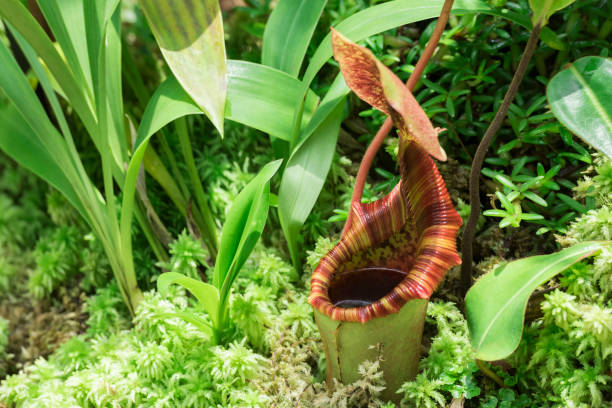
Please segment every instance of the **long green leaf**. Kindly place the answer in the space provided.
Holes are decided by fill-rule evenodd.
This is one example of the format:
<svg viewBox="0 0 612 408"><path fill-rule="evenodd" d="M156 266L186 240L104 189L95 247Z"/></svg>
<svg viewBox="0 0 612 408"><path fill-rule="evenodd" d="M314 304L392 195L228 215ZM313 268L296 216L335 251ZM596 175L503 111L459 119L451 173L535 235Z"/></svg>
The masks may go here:
<svg viewBox="0 0 612 408"><path fill-rule="evenodd" d="M304 92L300 81L281 71L263 65L241 61L230 61L228 63L228 97L225 114L228 119L247 125L284 140L289 140L292 133L294 114L297 107L296 103L301 100ZM306 99L302 126L310 119L318 101L318 97L310 90Z"/></svg>
<svg viewBox="0 0 612 408"><path fill-rule="evenodd" d="M88 51L84 9L82 0L45 0L38 2L40 8L53 33L56 40L60 46L66 59L75 77L79 84L87 89L92 96L93 82Z"/></svg>
<svg viewBox="0 0 612 408"><path fill-rule="evenodd" d="M271 14L264 31L262 53L262 64L276 68L287 73L292 76L297 78L307 49L316 26L327 0L280 0Z"/></svg>
<svg viewBox="0 0 612 408"><path fill-rule="evenodd" d="M45 63L54 78L90 133L94 132L96 128L96 120L92 106L86 97L81 86L76 80L73 74L66 63L62 58L46 34L37 22L19 0L5 0L0 8L0 17L4 18L18 31L19 31L40 57Z"/></svg>
<svg viewBox="0 0 612 408"><path fill-rule="evenodd" d="M175 79L171 77L162 83L155 92L148 104L143 115L138 131L138 135L133 147L133 153L128 166L123 188L123 200L121 208L120 228L123 250L131 251L131 226L134 207L134 201L139 170L151 137L159 130L175 119L188 115L202 113L199 108L189 97Z"/></svg>
<svg viewBox="0 0 612 408"><path fill-rule="evenodd" d="M301 86L299 81L278 70L258 64L241 61L228 60L228 101L226 107L226 118L254 128L287 141L291 132L294 106L301 92ZM202 113L198 106L180 86L175 78L169 77L156 91L157 96L153 96L143 117L136 147L143 142L146 134L151 135L173 120L183 116ZM310 119L319 99L311 90L308 95L303 123ZM144 127L149 127L152 131L146 132Z"/></svg>
<svg viewBox="0 0 612 408"><path fill-rule="evenodd" d="M256 128L270 134L282 136L288 138L292 128L294 104L301 92L301 83L287 74L272 68L257 64L228 60L229 76L228 104L226 106L226 116L231 119ZM142 118L123 188L123 199L120 229L123 241L122 247L127 250L132 247L128 232L131 227L133 204L138 172L151 136L172 121L183 116L202 113L200 109L181 87L175 78L171 77L158 87L148 104ZM309 119L317 100L316 95L310 91L306 104L305 120Z"/></svg>
<svg viewBox="0 0 612 408"><path fill-rule="evenodd" d="M17 162L50 184L62 193L67 199L81 214L85 214L84 210L70 181L64 174L62 169L37 139L35 133L18 111L11 104L0 108L0 149Z"/></svg>
<svg viewBox="0 0 612 408"><path fill-rule="evenodd" d="M559 121L586 142L612 159L612 86L612 60L600 57L585 57L578 60L552 78L549 83L547 89L548 100L552 110Z"/></svg>
<svg viewBox="0 0 612 408"><path fill-rule="evenodd" d="M284 235L287 241L294 267L299 268L299 251L297 240L301 229L317 200L321 191L330 168L343 115L345 98L349 91L341 75L338 75L307 127L303 131L299 142L291 156L284 171L279 192L279 216Z"/></svg>
<svg viewBox="0 0 612 408"><path fill-rule="evenodd" d="M352 41L356 42L376 34L404 25L439 16L444 0L395 0L368 8L347 18L335 27L339 31ZM452 14L484 13L497 16L501 16L530 29L529 17L505 10L500 11L479 0L456 0L452 10ZM331 42L331 36L327 35L318 47L309 64L303 80L305 86L309 87L316 74L332 55Z"/></svg>
<svg viewBox="0 0 612 408"><path fill-rule="evenodd" d="M227 91L226 68L223 26L222 18L218 0L139 0L141 5L162 52L167 62L177 79L221 134L223 136L223 122Z"/></svg>
<svg viewBox="0 0 612 408"><path fill-rule="evenodd" d="M221 289L221 298L222 302L227 295L236 275L250 254L264 227L268 212L269 196L269 184L271 179L280 167L282 160L277 160L264 166L258 174L237 196L228 212L221 236L220 246L213 277L213 285Z"/></svg>
<svg viewBox="0 0 612 408"><path fill-rule="evenodd" d="M501 266L481 278L468 292L465 299L467 320L472 344L476 352L476 358L490 361L502 359L510 355L518 346L522 335L524 314L529 297L536 288L567 268L584 258L590 256L611 243L608 242L584 242L550 255L534 256L511 262Z"/></svg>
<svg viewBox="0 0 612 408"><path fill-rule="evenodd" d="M23 74L12 55L3 43L0 43L0 66L3 68L0 71L0 89L12 103L14 107L19 113L20 118L26 122L33 132L33 137L36 137L38 144L44 148L56 163L66 163L63 171L67 178L71 178L68 172L74 168L69 165L72 161L65 142L59 134L57 130L50 121L45 111L29 83Z"/></svg>
<svg viewBox="0 0 612 408"><path fill-rule="evenodd" d="M219 291L212 285L186 276L176 272L167 272L161 274L158 278L157 283L158 291L162 294L167 293L168 287L172 284L179 284L189 291L198 301L203 307L209 315L215 327L217 324L217 320L219 304Z"/></svg>

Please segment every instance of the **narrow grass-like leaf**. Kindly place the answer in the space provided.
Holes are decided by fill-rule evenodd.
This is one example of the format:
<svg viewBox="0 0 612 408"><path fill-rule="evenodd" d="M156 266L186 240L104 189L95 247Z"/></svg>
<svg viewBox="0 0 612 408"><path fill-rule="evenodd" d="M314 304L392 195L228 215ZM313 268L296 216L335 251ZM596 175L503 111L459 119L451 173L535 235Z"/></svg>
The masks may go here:
<svg viewBox="0 0 612 408"><path fill-rule="evenodd" d="M84 9L82 0L46 0L38 2L41 10L52 31L55 38L61 47L63 53L76 79L84 88L85 86L91 98L93 90L93 82L87 44L87 35L85 31L85 20Z"/></svg>
<svg viewBox="0 0 612 408"><path fill-rule="evenodd" d="M338 75L309 124L304 130L299 143L290 157L284 171L279 191L279 216L284 235L287 241L293 264L296 269L300 266L297 240L302 227L318 198L330 168L343 115L345 97L350 92L341 75Z"/></svg>
<svg viewBox="0 0 612 408"><path fill-rule="evenodd" d="M97 126L95 117L92 106L86 97L82 87L77 81L68 66L44 31L19 0L5 0L0 8L0 16L10 23L17 31L21 33L26 40L45 63L53 77L83 122L88 131L94 133Z"/></svg>
<svg viewBox="0 0 612 408"><path fill-rule="evenodd" d="M272 12L266 25L263 38L262 55L262 64L276 68L287 73L292 76L297 78L308 46L318 21L325 6L327 0L280 0Z"/></svg>
<svg viewBox="0 0 612 408"><path fill-rule="evenodd" d="M522 335L524 315L529 297L536 288L567 268L584 258L590 256L611 243L603 242L584 242L550 255L533 256L508 263L501 266L479 279L468 292L465 299L467 320L472 344L476 352L476 358L491 361L506 358L518 347Z"/></svg>
<svg viewBox="0 0 612 408"><path fill-rule="evenodd" d="M10 104L0 108L0 149L18 163L34 173L60 191L67 199L81 214L85 214L69 179L64 175L63 170L36 138L35 133L18 111Z"/></svg>
<svg viewBox="0 0 612 408"><path fill-rule="evenodd" d="M226 64L223 24L218 0L139 0L153 33L168 64L179 82L211 121L223 136L223 122L227 91Z"/></svg>
<svg viewBox="0 0 612 408"><path fill-rule="evenodd" d="M606 58L598 57L585 57L578 60L552 78L547 86L547 94L549 103L554 114L560 122L590 145L612 159L612 86L612 61Z"/></svg>
<svg viewBox="0 0 612 408"><path fill-rule="evenodd" d="M157 283L158 291L162 294L167 293L168 287L172 284L179 284L189 291L198 301L203 307L209 315L214 325L217 325L217 320L219 304L219 291L212 285L186 276L176 272L167 272L161 274L158 278Z"/></svg>

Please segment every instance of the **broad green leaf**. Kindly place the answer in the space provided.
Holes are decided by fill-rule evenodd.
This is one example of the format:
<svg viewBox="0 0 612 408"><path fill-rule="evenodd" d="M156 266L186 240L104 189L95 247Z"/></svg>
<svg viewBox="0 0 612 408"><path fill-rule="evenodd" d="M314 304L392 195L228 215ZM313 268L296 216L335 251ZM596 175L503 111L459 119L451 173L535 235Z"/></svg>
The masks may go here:
<svg viewBox="0 0 612 408"><path fill-rule="evenodd" d="M335 27L339 31L352 41L357 42L376 34L404 25L427 19L438 17L442 8L444 0L395 0L370 7L345 19ZM529 17L506 10L500 11L479 0L456 0L452 10L453 14L485 13L506 18L526 28L531 28ZM325 39L321 42L310 61L303 80L305 87L309 87L316 74L321 68L332 56L331 41L331 35L327 35Z"/></svg>
<svg viewBox="0 0 612 408"><path fill-rule="evenodd" d="M221 299L223 303L226 298L232 283L240 269L248 257L262 232L267 218L269 201L269 184L271 179L280 167L282 160L277 160L266 165L252 181L248 183L235 199L228 213L223 227L219 249L213 277L213 285L221 289Z"/></svg>
<svg viewBox="0 0 612 408"><path fill-rule="evenodd" d="M553 112L560 122L590 145L612 159L612 86L612 60L600 57L585 57L578 60L552 78L549 83L547 89L548 101Z"/></svg>
<svg viewBox="0 0 612 408"><path fill-rule="evenodd" d="M219 303L219 291L212 285L186 276L176 272L167 272L162 274L158 277L157 284L158 290L162 295L167 293L168 287L172 284L179 284L189 291L198 301L203 307L209 315L212 321L214 326L216 326L217 322Z"/></svg>
<svg viewBox="0 0 612 408"><path fill-rule="evenodd" d="M281 71L263 65L242 61L230 61L228 63L228 97L225 114L228 119L247 125L284 140L289 140L292 133L294 113L304 93L300 81ZM310 90L306 99L304 117L302 121L303 126L310 118L319 98Z"/></svg>
<svg viewBox="0 0 612 408"><path fill-rule="evenodd" d="M299 268L299 249L297 243L299 232L315 204L324 184L330 168L343 115L345 98L349 91L341 75L338 75L310 122L301 135L300 142L290 157L283 174L279 191L278 204L280 221L291 255L294 267Z"/></svg>
<svg viewBox="0 0 612 408"><path fill-rule="evenodd" d="M532 17L532 22L534 26L538 24L542 25L546 25L550 16L556 12L572 4L576 0L529 0L530 6L533 12Z"/></svg>
<svg viewBox="0 0 612 408"><path fill-rule="evenodd" d="M536 288L567 268L584 258L592 255L611 243L594 241L581 243L553 254L525 258L505 264L490 272L477 281L466 295L466 313L472 345L476 352L476 358L491 361L502 359L510 355L518 346L522 335L524 315L529 297Z"/></svg>
<svg viewBox="0 0 612 408"><path fill-rule="evenodd" d="M178 81L211 121L223 136L223 122L227 92L226 61L222 18L218 0L139 0L153 33L167 62Z"/></svg>
<svg viewBox="0 0 612 408"><path fill-rule="evenodd" d="M325 6L327 0L280 0L272 12L265 27L262 51L262 64L276 68L287 73L292 76L297 78L308 46L318 21Z"/></svg>
<svg viewBox="0 0 612 408"><path fill-rule="evenodd" d="M287 141L291 132L295 103L301 93L301 86L299 81L278 70L258 64L241 61L228 60L228 96L225 115L229 119L254 128ZM180 86L175 78L169 77L158 89L149 103L142 120L136 147L142 143L146 137L151 135L173 120L183 116L202 113L198 106ZM305 107L304 124L312 115L319 98L310 90Z"/></svg>

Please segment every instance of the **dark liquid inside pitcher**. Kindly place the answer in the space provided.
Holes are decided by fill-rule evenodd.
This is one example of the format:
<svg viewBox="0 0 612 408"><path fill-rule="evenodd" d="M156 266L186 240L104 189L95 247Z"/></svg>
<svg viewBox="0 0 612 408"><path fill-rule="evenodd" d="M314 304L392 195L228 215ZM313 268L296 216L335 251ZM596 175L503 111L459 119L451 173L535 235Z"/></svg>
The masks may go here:
<svg viewBox="0 0 612 408"><path fill-rule="evenodd" d="M395 269L372 267L374 268L365 268L339 274L330 282L328 293L331 301L335 306L343 308L349 308L365 306L374 302L385 296L395 288L405 277L406 273Z"/></svg>

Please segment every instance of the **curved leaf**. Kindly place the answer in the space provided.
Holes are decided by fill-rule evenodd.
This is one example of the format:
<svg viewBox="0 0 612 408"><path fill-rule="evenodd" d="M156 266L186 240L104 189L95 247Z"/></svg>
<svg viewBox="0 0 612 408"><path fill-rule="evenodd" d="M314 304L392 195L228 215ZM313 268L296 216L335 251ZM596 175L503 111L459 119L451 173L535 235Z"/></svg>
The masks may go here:
<svg viewBox="0 0 612 408"><path fill-rule="evenodd" d="M61 167L38 140L34 132L21 115L12 105L0 107L0 149L17 162L59 190L74 207L85 217L85 211L70 181L65 175Z"/></svg>
<svg viewBox="0 0 612 408"><path fill-rule="evenodd" d="M510 355L518 347L522 335L524 314L530 294L539 286L578 261L592 255L610 243L602 242L584 242L550 255L534 256L511 262L499 267L478 280L466 295L466 313L472 345L476 352L476 358L490 361L502 359Z"/></svg>
<svg viewBox="0 0 612 408"><path fill-rule="evenodd" d="M612 159L612 86L612 60L600 57L585 57L578 60L552 78L547 86L547 95L552 111L560 122L586 142Z"/></svg>
<svg viewBox="0 0 612 408"><path fill-rule="evenodd" d="M318 21L325 6L327 0L280 0L273 10L265 27L262 51L262 64L276 68L287 73L292 76L297 78L308 46Z"/></svg>
<svg viewBox="0 0 612 408"><path fill-rule="evenodd" d="M545 25L552 14L572 4L576 0L529 0L530 6L533 12L532 17L532 21L534 25L539 24Z"/></svg>
<svg viewBox="0 0 612 408"><path fill-rule="evenodd" d="M300 141L290 157L283 174L278 195L279 200L278 211L283 232L288 245L294 267L299 268L299 251L297 243L299 232L315 204L323 187L333 159L340 126L343 116L345 98L349 91L341 75L338 75L310 122L301 135Z"/></svg>
<svg viewBox="0 0 612 408"><path fill-rule="evenodd" d="M216 326L219 306L219 291L212 285L186 276L176 272L167 272L162 274L158 277L157 284L158 290L162 295L167 293L168 287L172 284L179 284L189 291L198 301L203 307L209 315L212 321L214 326Z"/></svg>
<svg viewBox="0 0 612 408"><path fill-rule="evenodd" d="M228 213L223 227L219 249L213 277L213 285L221 289L221 300L224 301L235 278L240 269L250 254L262 232L268 215L270 180L280 167L282 160L277 160L266 165L252 181L248 183L235 199Z"/></svg>
<svg viewBox="0 0 612 408"><path fill-rule="evenodd" d="M290 75L276 69L259 64L242 61L229 60L228 65L228 97L225 114L228 119L247 125L284 140L289 140L293 130L294 116L297 101L301 100L304 93L301 82ZM302 125L306 124L318 102L318 96L309 90L305 105L305 110Z"/></svg>
<svg viewBox="0 0 612 408"><path fill-rule="evenodd" d="M19 0L10 0L2 3L0 10L0 16L14 26L21 34L45 63L54 78L90 133L94 133L96 126L96 120L91 107L86 98L82 88L73 75L70 69L49 38L37 22Z"/></svg>
<svg viewBox="0 0 612 408"><path fill-rule="evenodd" d="M221 134L223 136L223 121L227 92L226 61L222 18L218 0L139 0L141 5L166 61L177 79Z"/></svg>

